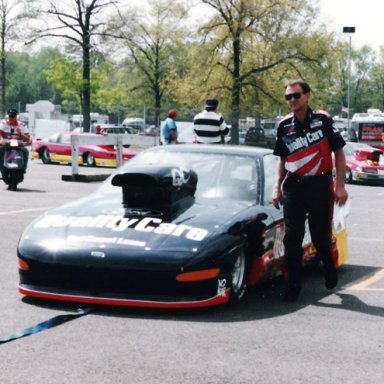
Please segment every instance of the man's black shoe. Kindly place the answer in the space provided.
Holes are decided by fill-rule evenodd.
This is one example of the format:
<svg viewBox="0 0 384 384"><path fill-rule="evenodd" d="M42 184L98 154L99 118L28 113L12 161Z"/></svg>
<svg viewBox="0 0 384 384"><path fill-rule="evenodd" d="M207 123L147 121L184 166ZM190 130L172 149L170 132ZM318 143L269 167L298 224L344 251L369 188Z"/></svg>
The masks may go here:
<svg viewBox="0 0 384 384"><path fill-rule="evenodd" d="M327 271L325 275L325 286L328 290L332 290L333 289L337 286L338 282L338 273L336 269L335 269L331 271Z"/></svg>
<svg viewBox="0 0 384 384"><path fill-rule="evenodd" d="M288 302L295 302L298 298L300 292L300 288L298 287L287 287L284 293L283 297L283 301Z"/></svg>

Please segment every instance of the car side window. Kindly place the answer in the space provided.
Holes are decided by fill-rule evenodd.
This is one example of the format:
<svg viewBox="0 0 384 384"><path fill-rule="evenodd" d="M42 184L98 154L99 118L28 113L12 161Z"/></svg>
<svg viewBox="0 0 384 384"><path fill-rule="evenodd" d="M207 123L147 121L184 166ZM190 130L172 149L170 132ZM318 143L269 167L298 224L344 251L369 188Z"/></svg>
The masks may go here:
<svg viewBox="0 0 384 384"><path fill-rule="evenodd" d="M63 144L70 144L71 142L71 136L69 135L60 135L60 137L58 141L59 142Z"/></svg>
<svg viewBox="0 0 384 384"><path fill-rule="evenodd" d="M57 133L49 137L48 142L55 143L59 142L59 139L61 135L60 133Z"/></svg>
<svg viewBox="0 0 384 384"><path fill-rule="evenodd" d="M272 197L273 187L275 180L277 169L277 165L279 157L272 154L269 154L264 156L263 160L264 164L264 204L268 204L272 203Z"/></svg>

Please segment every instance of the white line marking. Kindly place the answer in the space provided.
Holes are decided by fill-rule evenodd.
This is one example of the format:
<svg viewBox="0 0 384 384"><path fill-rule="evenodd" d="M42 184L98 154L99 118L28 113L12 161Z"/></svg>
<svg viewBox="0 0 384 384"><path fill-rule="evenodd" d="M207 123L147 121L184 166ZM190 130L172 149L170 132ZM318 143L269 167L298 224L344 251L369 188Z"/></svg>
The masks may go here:
<svg viewBox="0 0 384 384"><path fill-rule="evenodd" d="M384 288L372 288L368 287L370 286L384 278L384 269L381 269L373 275L359 283L356 284L348 288L349 289L353 290L368 291L384 291Z"/></svg>
<svg viewBox="0 0 384 384"><path fill-rule="evenodd" d="M38 211L43 211L48 210L53 208L55 207L42 207L40 208L34 208L19 210L10 211L6 212L0 212L0 216L3 216L13 214L24 213Z"/></svg>

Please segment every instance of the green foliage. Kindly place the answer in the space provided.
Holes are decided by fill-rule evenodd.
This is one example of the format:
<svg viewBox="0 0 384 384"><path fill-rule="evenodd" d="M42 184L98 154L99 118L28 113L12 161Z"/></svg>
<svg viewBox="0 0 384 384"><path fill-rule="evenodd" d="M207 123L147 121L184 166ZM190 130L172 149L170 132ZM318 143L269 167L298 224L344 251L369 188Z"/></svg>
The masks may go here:
<svg viewBox="0 0 384 384"><path fill-rule="evenodd" d="M23 52L15 52L9 53L6 64L7 82L6 95L7 105L19 106L23 108L28 103L32 103L38 100L50 100L53 102L60 102L61 100L55 92L52 86L47 82L44 71L48 68L48 63L51 57L57 56L57 51L52 48L46 48L33 55Z"/></svg>
<svg viewBox="0 0 384 384"><path fill-rule="evenodd" d="M61 94L63 101L63 107L68 110L79 110L81 90L82 90L82 79L81 64L77 61L71 61L59 53L55 57L48 61L50 67L44 71L47 81Z"/></svg>

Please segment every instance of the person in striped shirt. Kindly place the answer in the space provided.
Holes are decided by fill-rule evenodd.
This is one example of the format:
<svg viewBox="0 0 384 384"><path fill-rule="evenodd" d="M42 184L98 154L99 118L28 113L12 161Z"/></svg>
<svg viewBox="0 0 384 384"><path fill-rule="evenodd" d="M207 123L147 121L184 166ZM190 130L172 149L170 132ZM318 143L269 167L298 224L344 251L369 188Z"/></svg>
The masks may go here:
<svg viewBox="0 0 384 384"><path fill-rule="evenodd" d="M226 124L222 116L218 111L218 107L219 101L214 98L210 98L206 100L205 109L194 117L194 130L196 137L196 142L202 144L221 144L224 136L228 135L229 129Z"/></svg>

